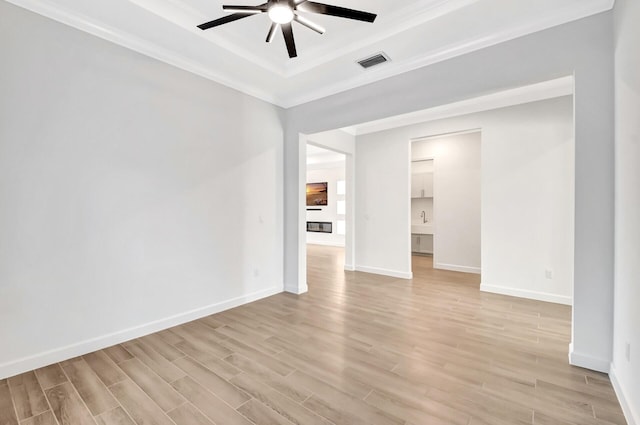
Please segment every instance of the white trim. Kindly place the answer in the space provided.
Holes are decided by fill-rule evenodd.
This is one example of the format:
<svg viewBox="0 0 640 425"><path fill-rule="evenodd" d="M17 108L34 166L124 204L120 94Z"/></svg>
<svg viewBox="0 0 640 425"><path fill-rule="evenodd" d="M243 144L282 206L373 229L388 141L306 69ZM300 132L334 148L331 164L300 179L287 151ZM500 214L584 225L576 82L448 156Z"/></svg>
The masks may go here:
<svg viewBox="0 0 640 425"><path fill-rule="evenodd" d="M308 288L307 284L302 286L285 286L284 291L288 293L299 295L303 294L307 292L308 292Z"/></svg>
<svg viewBox="0 0 640 425"><path fill-rule="evenodd" d="M485 37L478 37L471 40L457 42L436 50L402 61L390 62L386 66L374 69L369 73L340 80L336 84L315 90L300 91L301 95L288 97L282 106L288 108L342 92L387 78L467 54L490 47L534 33L610 10L613 6L614 0L594 0L582 2L578 7L572 7L559 11L555 11L552 15L541 18L537 21L509 28L490 34Z"/></svg>
<svg viewBox="0 0 640 425"><path fill-rule="evenodd" d="M0 379L2 379L92 352L182 324L265 298L282 292L282 287L278 286L248 294L225 301L220 302L151 322L65 346L5 363L0 364Z"/></svg>
<svg viewBox="0 0 640 425"><path fill-rule="evenodd" d="M478 0L418 0L408 7L400 8L376 22L376 30L372 32L367 28L349 34L350 42L338 44L334 43L323 45L323 47L314 47L305 53L304 61L287 63L284 77L290 77L295 76L346 56L352 57L356 52L360 52L365 48L368 52L362 57L369 57L381 52L380 51L370 52L371 47L378 45L385 40L433 20L478 2ZM603 1L601 0L587 0L591 1ZM358 64L354 60L354 65Z"/></svg>
<svg viewBox="0 0 640 425"><path fill-rule="evenodd" d="M302 87L294 94L282 98L276 93L270 92L258 84L248 84L232 75L222 75L209 67L122 30L107 25L87 16L49 4L41 0L7 0L11 3L52 19L171 65L243 92L281 107L288 108L345 91L449 59L460 56L546 29L609 10L613 7L614 0L585 0L578 6L569 7L542 18L535 22L502 30L481 38L476 38L470 41L461 41L427 53L399 62L391 62L386 66L364 74L358 74L351 78L341 79L334 84L322 87L316 90L306 90ZM322 60L334 61L337 51L333 46L327 56L315 54L321 60L317 64L308 62L291 65L283 72L274 72L276 69L249 52L246 53L260 69L266 69L279 78L286 78L297 73L307 71L306 65L318 66L322 64ZM414 18L419 21L423 19L429 20L452 7L456 8L476 0L459 0L455 3L439 1L436 7L428 7ZM228 50L232 44L221 39L212 41L222 48ZM391 29L391 33L406 30L409 21L400 20L404 25ZM352 50L353 44L348 43L342 47L346 52ZM371 43L370 38L364 38L363 43ZM231 50L238 52L240 48L237 46Z"/></svg>
<svg viewBox="0 0 640 425"><path fill-rule="evenodd" d="M356 271L356 268L352 265L348 264L350 265L345 264L344 269L346 271L352 271L350 272Z"/></svg>
<svg viewBox="0 0 640 425"><path fill-rule="evenodd" d="M628 425L640 425L640 412L635 411L633 406L630 402L629 398L625 395L629 394L624 390L622 385L618 378L617 372L614 364L612 363L610 366L609 376L613 387L623 411L626 420Z"/></svg>
<svg viewBox="0 0 640 425"><path fill-rule="evenodd" d="M118 45L199 76L239 91L267 102L281 106L279 100L275 94L271 93L256 85L247 84L232 76L218 73L202 64L182 56L178 53L170 50L131 34L123 30L111 27L96 20L72 11L48 4L40 0L6 0L11 3L35 13L90 34Z"/></svg>
<svg viewBox="0 0 640 425"><path fill-rule="evenodd" d="M309 51L302 61L286 63L284 77L292 77L365 49L371 50L363 56L367 57L377 54L371 48L394 36L476 3L479 0L422 0L412 7L405 8L385 17L385 21L378 21L376 31L372 34L364 34L360 37L358 33L351 34L351 42L341 45L331 44L321 48L314 48ZM507 28L501 31L473 41L459 41L445 48L414 57L409 58L391 72L384 72L385 77L400 74L427 65L471 52L500 43L610 10L614 7L614 0L582 0L579 5L572 5L559 10L554 10L546 16L541 16L537 21ZM391 62L386 64L391 68L395 62ZM306 103L302 101L297 104Z"/></svg>
<svg viewBox="0 0 640 425"><path fill-rule="evenodd" d="M479 286L481 291L491 293L535 300L566 305L573 305L572 298L573 297L561 295L534 291L515 288L496 285L492 285L483 283Z"/></svg>
<svg viewBox="0 0 640 425"><path fill-rule="evenodd" d="M610 370L610 361L594 357L583 353L579 353L575 352L573 346L573 342L569 346L569 362L571 365L581 367L587 369L592 370L603 373L608 374Z"/></svg>
<svg viewBox="0 0 640 425"><path fill-rule="evenodd" d="M297 266L297 281L285 283L285 291L296 294L301 294L307 292L308 288L307 275L307 231L306 227L307 217L306 195L307 167L306 161L307 157L307 135L299 133L298 138L298 174L296 184L298 189L297 216L298 229L297 240L297 253L298 257ZM285 252L285 263L287 262Z"/></svg>
<svg viewBox="0 0 640 425"><path fill-rule="evenodd" d="M307 239L307 245L316 245L325 246L340 247L344 248L345 246L344 242L321 241L308 241Z"/></svg>
<svg viewBox="0 0 640 425"><path fill-rule="evenodd" d="M478 274L481 274L481 268L477 267L473 267L456 265L449 264L435 263L434 265L434 269L438 269L458 272Z"/></svg>
<svg viewBox="0 0 640 425"><path fill-rule="evenodd" d="M355 271L361 272L381 275L399 278L404 279L413 279L413 273L387 269L371 267L356 265Z"/></svg>

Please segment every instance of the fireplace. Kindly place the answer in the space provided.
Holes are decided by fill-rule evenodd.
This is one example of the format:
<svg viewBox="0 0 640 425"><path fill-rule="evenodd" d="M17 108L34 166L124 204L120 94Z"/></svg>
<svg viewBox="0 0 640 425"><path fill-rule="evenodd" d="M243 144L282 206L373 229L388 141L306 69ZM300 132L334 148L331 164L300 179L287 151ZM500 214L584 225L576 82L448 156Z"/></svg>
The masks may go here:
<svg viewBox="0 0 640 425"><path fill-rule="evenodd" d="M326 233L332 233L332 222L307 222L307 232Z"/></svg>

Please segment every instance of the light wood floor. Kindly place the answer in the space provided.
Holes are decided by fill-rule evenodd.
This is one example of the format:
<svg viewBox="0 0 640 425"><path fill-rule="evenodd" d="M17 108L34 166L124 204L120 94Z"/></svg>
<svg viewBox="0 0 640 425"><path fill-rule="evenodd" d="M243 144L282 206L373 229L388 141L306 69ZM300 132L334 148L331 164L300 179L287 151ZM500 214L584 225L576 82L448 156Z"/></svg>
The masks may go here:
<svg viewBox="0 0 640 425"><path fill-rule="evenodd" d="M309 293L302 296L282 294L143 338L5 380L0 380L0 425L112 425L199 425L270 424L491 425L537 424L544 425L625 424L623 417L607 376L567 365L570 324L569 307L480 293L478 276L433 270L430 257L414 257L414 281L408 281L342 270L341 249L311 246L309 250Z"/></svg>

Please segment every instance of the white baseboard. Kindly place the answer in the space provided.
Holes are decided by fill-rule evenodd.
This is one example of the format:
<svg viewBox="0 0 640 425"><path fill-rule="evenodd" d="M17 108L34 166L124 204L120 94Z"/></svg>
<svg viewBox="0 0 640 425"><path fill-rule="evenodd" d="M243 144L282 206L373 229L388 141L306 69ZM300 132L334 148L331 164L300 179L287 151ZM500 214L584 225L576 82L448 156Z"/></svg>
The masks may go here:
<svg viewBox="0 0 640 425"><path fill-rule="evenodd" d="M571 297L553 294L520 289L495 285L486 284L482 283L480 286L480 291L485 292L498 294L542 301L572 306L573 302Z"/></svg>
<svg viewBox="0 0 640 425"><path fill-rule="evenodd" d="M364 266L360 266L356 265L355 270L356 271L393 277L405 279L413 279L413 272L405 272L387 269L377 268Z"/></svg>
<svg viewBox="0 0 640 425"><path fill-rule="evenodd" d="M356 271L356 270L355 266L351 265L349 265L345 264L344 269L346 271Z"/></svg>
<svg viewBox="0 0 640 425"><path fill-rule="evenodd" d="M610 361L598 358L582 353L575 352L573 346L573 342L569 346L569 363L574 366L576 366L595 371L608 374L610 370Z"/></svg>
<svg viewBox="0 0 640 425"><path fill-rule="evenodd" d="M302 286L285 286L284 288L284 292L300 295L305 293L308 292L308 287L309 286L306 285Z"/></svg>
<svg viewBox="0 0 640 425"><path fill-rule="evenodd" d="M439 263L435 263L434 266L435 269L439 269L466 273L481 274L481 268L477 267L472 267L456 265Z"/></svg>
<svg viewBox="0 0 640 425"><path fill-rule="evenodd" d="M307 245L314 245L327 246L340 247L344 248L345 246L344 242L321 241L320 241L307 241Z"/></svg>
<svg viewBox="0 0 640 425"><path fill-rule="evenodd" d="M612 362L610 369L609 376L614 389L623 411L626 420L628 425L640 425L640 412L634 410L634 408L630 402L629 397L628 399L627 394L618 378L618 376L614 365Z"/></svg>
<svg viewBox="0 0 640 425"><path fill-rule="evenodd" d="M279 286L256 292L175 315L148 323L76 343L12 361L0 365L0 379L11 377L35 369L99 350L140 337L198 319L274 295L282 292L283 287Z"/></svg>

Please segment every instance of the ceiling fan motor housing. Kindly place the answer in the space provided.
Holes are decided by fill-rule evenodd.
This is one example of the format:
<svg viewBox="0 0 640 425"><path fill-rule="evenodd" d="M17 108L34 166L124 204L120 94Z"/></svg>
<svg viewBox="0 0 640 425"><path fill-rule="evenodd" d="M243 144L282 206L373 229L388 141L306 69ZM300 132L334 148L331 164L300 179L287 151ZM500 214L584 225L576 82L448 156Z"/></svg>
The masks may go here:
<svg viewBox="0 0 640 425"><path fill-rule="evenodd" d="M290 59L296 57L297 53L292 28L292 22L294 21L320 34L324 33L326 29L295 12L299 10L309 13L327 15L372 23L376 18L377 14L306 0L267 0L267 2L257 6L237 5L239 6L223 5L223 9L235 13L198 25L199 29L205 30L258 14L267 13L272 22L271 26L266 39L268 43L272 42L278 30L282 32Z"/></svg>
<svg viewBox="0 0 640 425"><path fill-rule="evenodd" d="M285 24L290 22L295 18L294 11L295 6L292 1L288 0L270 0L267 7L268 13L269 18L275 23L280 24Z"/></svg>

